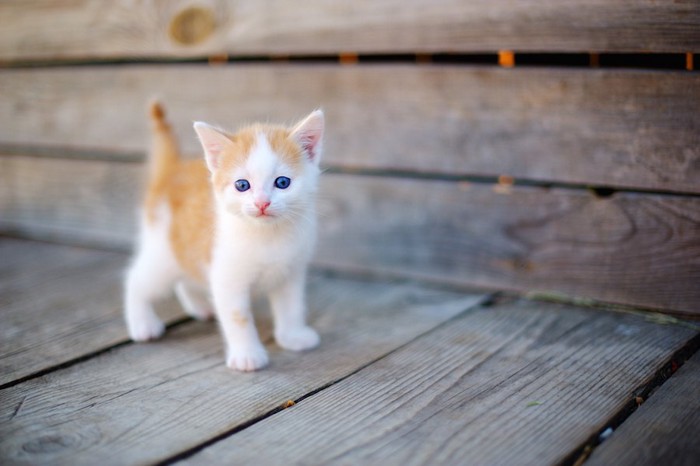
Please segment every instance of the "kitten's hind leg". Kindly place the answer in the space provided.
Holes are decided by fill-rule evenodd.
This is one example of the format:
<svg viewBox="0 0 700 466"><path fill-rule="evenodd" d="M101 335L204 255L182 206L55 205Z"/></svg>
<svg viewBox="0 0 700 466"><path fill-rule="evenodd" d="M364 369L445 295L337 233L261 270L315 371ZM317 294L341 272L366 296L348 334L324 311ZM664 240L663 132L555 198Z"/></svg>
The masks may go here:
<svg viewBox="0 0 700 466"><path fill-rule="evenodd" d="M158 338L164 333L165 327L163 323L154 311L152 303L163 295L167 288L165 283L159 283L152 273L148 273L148 268L145 264L146 260L138 258L127 273L125 292L125 317L130 338L135 341L146 341Z"/></svg>
<svg viewBox="0 0 700 466"><path fill-rule="evenodd" d="M187 314L192 317L198 320L211 320L214 316L213 307L211 303L195 289L183 280L180 280L175 286L175 293L180 303Z"/></svg>
<svg viewBox="0 0 700 466"><path fill-rule="evenodd" d="M177 263L170 249L167 238L160 229L153 227L147 227L142 233L139 251L127 274L125 285L125 316L129 335L133 341L145 341L159 338L164 332L165 326L153 309L153 302L171 292L173 284L179 276Z"/></svg>

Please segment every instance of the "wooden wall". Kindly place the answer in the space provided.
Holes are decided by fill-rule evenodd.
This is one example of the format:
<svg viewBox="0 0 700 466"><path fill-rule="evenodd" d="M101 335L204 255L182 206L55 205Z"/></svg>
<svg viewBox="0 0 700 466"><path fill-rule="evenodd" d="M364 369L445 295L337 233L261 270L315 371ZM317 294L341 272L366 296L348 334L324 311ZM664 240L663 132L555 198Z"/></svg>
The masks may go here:
<svg viewBox="0 0 700 466"><path fill-rule="evenodd" d="M700 73L683 69L660 70L648 57L680 57L689 69L700 50L700 1L580 0L570 2L493 0L305 2L303 10L294 2L217 1L73 2L37 1L0 2L0 231L11 234L127 249L133 237L147 135L145 101L157 94L164 101L187 153L199 156L190 121L202 119L230 127L258 119L291 122L320 105L327 112L328 126L321 208L321 236L315 264L335 270L396 275L518 291L541 291L700 315ZM557 57L589 57L594 65L599 54L632 57L653 65L623 69L618 67L558 66ZM544 55L546 66L519 66L519 58L544 51L564 55ZM502 50L515 50L515 68L498 66L496 58ZM469 64L484 55L484 64Z"/></svg>

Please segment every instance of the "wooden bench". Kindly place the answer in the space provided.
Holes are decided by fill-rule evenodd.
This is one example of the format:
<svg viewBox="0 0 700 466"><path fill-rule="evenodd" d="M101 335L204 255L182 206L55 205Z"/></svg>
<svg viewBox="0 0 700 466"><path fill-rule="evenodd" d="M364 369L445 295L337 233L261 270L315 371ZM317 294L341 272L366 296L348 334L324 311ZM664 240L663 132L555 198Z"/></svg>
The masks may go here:
<svg viewBox="0 0 700 466"><path fill-rule="evenodd" d="M0 463L5 464L572 464L699 464L700 304L700 74L694 70L700 48L700 1L464 1L303 2L188 1L128 3L80 1L0 3L0 395ZM321 348L301 355L282 351L272 343L269 317L262 308L256 318L272 356L271 367L251 375L226 370L216 324L190 321L172 299L158 309L170 326L165 338L149 345L129 342L121 314L121 281L134 235L147 141L146 101L158 94L189 156L200 157L191 121L204 120L232 127L254 120L291 122L322 105L328 124L320 205L320 237L309 285L310 319L322 336Z"/></svg>

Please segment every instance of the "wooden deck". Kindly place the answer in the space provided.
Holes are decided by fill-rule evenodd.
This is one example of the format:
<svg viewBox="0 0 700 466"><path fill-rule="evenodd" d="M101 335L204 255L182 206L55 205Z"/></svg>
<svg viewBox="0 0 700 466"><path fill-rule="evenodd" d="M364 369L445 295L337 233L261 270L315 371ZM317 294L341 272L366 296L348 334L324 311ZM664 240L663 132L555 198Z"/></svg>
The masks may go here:
<svg viewBox="0 0 700 466"><path fill-rule="evenodd" d="M700 117L700 0L667 1L357 0L347 3L310 0L303 7L287 1L197 0L119 2L23 0L0 4L0 465L194 464L491 465L700 465ZM272 342L270 317L261 305L256 320L272 357L269 368L247 375L226 369L217 324L187 319L173 298L158 308L170 329L157 343L135 344L128 339L121 313L122 278L133 239L149 143L144 107L155 95L162 101L186 156L202 157L191 121L201 120L233 129L254 121L291 122L322 106L328 121L319 198L318 244L308 288L311 322L323 337L320 348L301 355L281 350Z"/></svg>
<svg viewBox="0 0 700 466"><path fill-rule="evenodd" d="M699 325L646 313L591 309L485 293L431 287L408 281L380 282L314 272L309 284L310 319L322 336L321 348L300 355L280 350L270 340L270 320L261 312L257 319L271 354L271 366L253 374L234 373L224 366L221 341L214 323L185 319L174 301L165 302L160 310L171 326L165 338L152 344L132 344L127 338L120 311L120 279L128 257L121 253L5 238L0 241L0 357L0 464L401 464L578 464L586 457L590 464L700 464L700 399L697 388L700 380ZM598 446L600 435L611 427L614 433Z"/></svg>

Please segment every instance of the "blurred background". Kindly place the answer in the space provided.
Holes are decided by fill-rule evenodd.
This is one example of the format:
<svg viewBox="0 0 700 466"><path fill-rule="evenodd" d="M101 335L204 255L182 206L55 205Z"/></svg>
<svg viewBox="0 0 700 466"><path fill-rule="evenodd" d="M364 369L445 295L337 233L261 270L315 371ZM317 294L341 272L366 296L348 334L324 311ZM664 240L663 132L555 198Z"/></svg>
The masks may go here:
<svg viewBox="0 0 700 466"><path fill-rule="evenodd" d="M132 248L147 139L146 102L155 95L162 100L187 155L200 156L191 121L202 120L230 128L252 121L292 122L321 106L328 121L321 208L321 235L315 267L371 275L405 276L460 285L579 297L697 315L700 298L700 106L700 78L694 68L700 46L699 2L491 0L331 1L32 1L0 2L0 230L4 235L125 251Z"/></svg>

